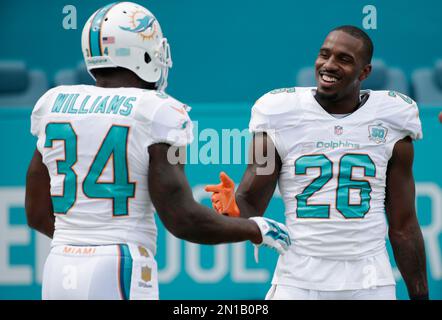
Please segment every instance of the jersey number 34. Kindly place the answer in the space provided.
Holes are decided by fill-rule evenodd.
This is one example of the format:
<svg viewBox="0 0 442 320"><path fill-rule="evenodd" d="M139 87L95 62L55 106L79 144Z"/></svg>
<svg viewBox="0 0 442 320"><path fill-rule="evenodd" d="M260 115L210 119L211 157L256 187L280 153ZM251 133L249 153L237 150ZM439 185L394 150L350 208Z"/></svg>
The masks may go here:
<svg viewBox="0 0 442 320"><path fill-rule="evenodd" d="M134 197L135 189L135 183L129 182L126 151L129 128L124 126L119 126L115 125L110 128L97 153L82 184L83 194L89 198L110 199L113 204L113 216L122 216L128 214L128 199ZM78 178L73 168L77 161L77 136L70 123L49 123L46 127L46 138L44 148L53 148L53 141L64 141L65 157L63 160L57 160L57 174L64 175L63 190L63 195L52 195L52 200L54 213L62 214L66 214L71 207L76 203L77 194ZM113 182L98 182L106 165L111 158L113 162Z"/></svg>

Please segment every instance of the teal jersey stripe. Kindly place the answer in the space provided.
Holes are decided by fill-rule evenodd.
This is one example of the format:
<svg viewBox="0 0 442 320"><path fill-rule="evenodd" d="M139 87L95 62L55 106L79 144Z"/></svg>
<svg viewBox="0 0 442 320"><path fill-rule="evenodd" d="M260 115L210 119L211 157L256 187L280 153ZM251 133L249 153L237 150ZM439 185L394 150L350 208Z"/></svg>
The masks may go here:
<svg viewBox="0 0 442 320"><path fill-rule="evenodd" d="M108 5L107 5L99 10L94 17L92 21L90 29L89 38L90 50L91 56L100 56L102 55L101 48L101 43L100 39L101 33L101 25L104 18L107 13L111 7L112 7L117 3L112 3Z"/></svg>
<svg viewBox="0 0 442 320"><path fill-rule="evenodd" d="M122 293L124 300L130 300L130 292L132 272L133 262L130 252L129 247L125 244L119 244L120 258L120 289Z"/></svg>

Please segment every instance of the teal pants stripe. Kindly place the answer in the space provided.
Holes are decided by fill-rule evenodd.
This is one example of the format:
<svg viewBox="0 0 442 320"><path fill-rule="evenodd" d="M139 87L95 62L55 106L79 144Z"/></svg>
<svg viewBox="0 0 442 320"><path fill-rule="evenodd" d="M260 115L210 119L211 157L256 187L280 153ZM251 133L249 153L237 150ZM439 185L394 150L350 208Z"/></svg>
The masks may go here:
<svg viewBox="0 0 442 320"><path fill-rule="evenodd" d="M130 291L132 274L133 262L130 252L129 247L125 244L119 244L120 264L120 273L119 277L120 281L120 289L122 294L123 300L130 300Z"/></svg>

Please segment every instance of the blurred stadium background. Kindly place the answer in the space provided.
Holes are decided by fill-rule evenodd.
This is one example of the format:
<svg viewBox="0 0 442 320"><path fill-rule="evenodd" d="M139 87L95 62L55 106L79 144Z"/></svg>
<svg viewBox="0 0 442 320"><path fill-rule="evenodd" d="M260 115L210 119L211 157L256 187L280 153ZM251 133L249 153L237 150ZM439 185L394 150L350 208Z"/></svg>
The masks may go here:
<svg viewBox="0 0 442 320"><path fill-rule="evenodd" d="M426 243L431 298L442 299L442 190L441 149L442 125L438 123L437 116L442 109L442 2L437 0L363 1L224 0L220 1L188 0L138 0L156 15L171 46L174 65L170 73L168 93L192 106L191 118L198 121L199 129L212 128L220 134L222 129L247 129L251 105L258 97L274 88L313 85L312 67L318 50L328 30L339 25L350 24L362 27L364 5L374 5L377 11L377 29L367 31L375 43L374 73L365 83L366 88L398 90L418 101L425 139L415 144L415 173L419 217ZM26 227L24 208L24 190L26 169L34 149L35 141L29 132L29 117L34 103L48 88L62 84L92 83L82 64L80 37L83 25L92 12L111 1L59 0L2 0L0 4L0 136L2 149L0 160L0 299L40 299L42 269L49 247L49 240ZM157 260L160 268L160 298L165 299L262 299L268 289L277 256L262 249L260 263L254 264L252 245L244 243L211 247L185 243L166 233L158 220L159 231ZM225 170L239 183L245 164L221 165L216 163L209 165L201 163L188 165L187 172L197 199L206 204L211 204L202 188L205 184L217 182L219 171ZM76 7L77 29L63 29L63 8L68 5ZM276 194L267 212L268 216L283 220L282 202ZM189 152L195 156L210 139L198 136ZM398 284L398 298L407 298L404 282L395 268Z"/></svg>

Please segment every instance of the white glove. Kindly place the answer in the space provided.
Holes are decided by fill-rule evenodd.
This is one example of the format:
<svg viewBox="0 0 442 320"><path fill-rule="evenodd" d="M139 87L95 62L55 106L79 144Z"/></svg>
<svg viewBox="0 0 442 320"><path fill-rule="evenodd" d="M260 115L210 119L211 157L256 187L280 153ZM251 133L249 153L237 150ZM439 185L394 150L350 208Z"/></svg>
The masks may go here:
<svg viewBox="0 0 442 320"><path fill-rule="evenodd" d="M269 247L276 250L279 254L283 255L288 249L291 244L290 233L286 226L271 219L266 218L262 217L252 217L248 218L256 222L261 232L262 237L263 241L257 245L255 243L255 249L254 253L255 257L255 261L258 262L258 255L259 247L264 246Z"/></svg>

